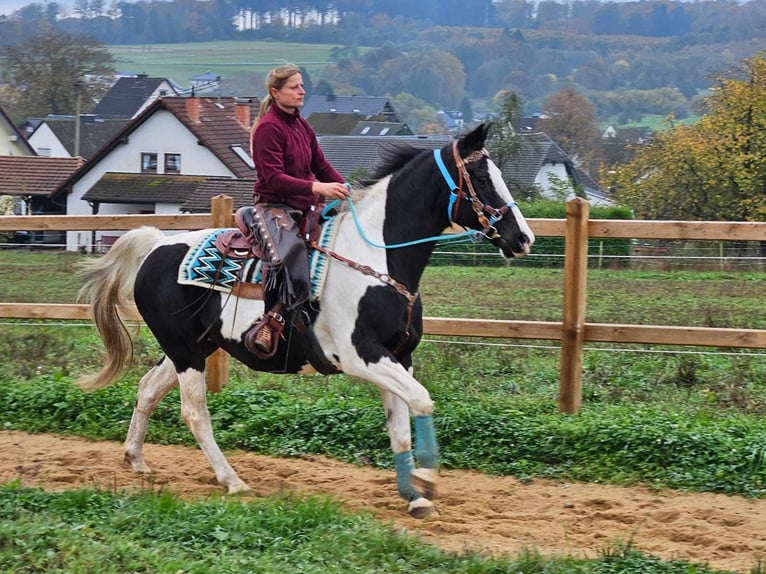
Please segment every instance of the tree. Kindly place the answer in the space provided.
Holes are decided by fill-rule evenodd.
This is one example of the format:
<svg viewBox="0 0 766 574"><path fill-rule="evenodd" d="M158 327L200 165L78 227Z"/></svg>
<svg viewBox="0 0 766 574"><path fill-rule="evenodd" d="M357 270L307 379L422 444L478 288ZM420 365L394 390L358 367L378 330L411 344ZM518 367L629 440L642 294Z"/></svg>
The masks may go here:
<svg viewBox="0 0 766 574"><path fill-rule="evenodd" d="M90 37L59 32L49 27L45 27L38 35L16 46L4 46L0 51L2 63L2 76L14 89L18 96L17 106L26 116L44 116L50 113L61 114L72 114L76 112L79 98L83 112L93 107L92 101L106 90L103 80L105 76L114 73L113 58L109 51L98 41Z"/></svg>
<svg viewBox="0 0 766 574"><path fill-rule="evenodd" d="M544 132L559 145L562 149L587 170L591 173L596 173L601 159L601 132L593 106L587 98L571 88L567 88L551 95L544 101L543 108L544 117L539 121L539 129Z"/></svg>
<svg viewBox="0 0 766 574"><path fill-rule="evenodd" d="M487 147L495 164L502 170L506 162L518 154L522 145L520 137L516 134L513 125L521 116L523 107L521 100L515 92L500 92L495 98L500 106L498 119L490 133Z"/></svg>
<svg viewBox="0 0 766 574"><path fill-rule="evenodd" d="M741 68L717 77L712 94L704 100L706 113L695 125L676 126L655 136L652 142L639 152L633 161L615 170L612 181L620 201L634 209L639 216L646 218L751 221L766 221L766 55L760 54L744 61Z"/></svg>

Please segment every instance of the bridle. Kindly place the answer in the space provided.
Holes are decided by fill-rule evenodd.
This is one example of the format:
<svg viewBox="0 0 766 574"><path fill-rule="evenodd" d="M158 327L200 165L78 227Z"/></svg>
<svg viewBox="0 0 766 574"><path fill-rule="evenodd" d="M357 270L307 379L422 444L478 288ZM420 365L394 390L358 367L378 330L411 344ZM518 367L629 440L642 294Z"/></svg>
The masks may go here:
<svg viewBox="0 0 766 574"><path fill-rule="evenodd" d="M494 225L504 217L516 204L515 202L507 203L499 208L484 204L476 193L466 165L490 156L486 148L472 152L463 159L458 152L456 139L452 146L453 155L458 173L458 185L455 184L454 180L447 169L441 156L441 149L434 149L433 154L442 176L450 189L450 197L447 213L450 223L456 223L455 219L459 210L461 199L465 198L469 201L479 223L482 227L482 234L491 240L500 237ZM464 183L468 191L467 194L463 189Z"/></svg>

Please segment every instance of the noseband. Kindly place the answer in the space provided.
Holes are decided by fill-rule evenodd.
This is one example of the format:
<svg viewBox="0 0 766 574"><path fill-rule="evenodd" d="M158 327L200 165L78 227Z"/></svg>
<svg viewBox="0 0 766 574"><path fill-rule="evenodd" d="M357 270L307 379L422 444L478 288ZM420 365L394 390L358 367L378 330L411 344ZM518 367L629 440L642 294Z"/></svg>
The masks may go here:
<svg viewBox="0 0 766 574"><path fill-rule="evenodd" d="M462 198L469 200L482 228L482 233L489 239L494 239L500 236L493 224L501 220L516 203L512 202L506 204L499 209L483 203L476 194L467 169L467 164L479 160L483 157L489 158L489 154L486 148L472 152L464 158L460 157L457 147L457 141L453 141L452 150L458 173L458 186L454 181L447 169L442 158L440 149L434 149L433 154L442 176L450 189L450 200L448 206L448 218L451 223L456 223L455 218ZM463 188L464 183L468 191L467 195Z"/></svg>

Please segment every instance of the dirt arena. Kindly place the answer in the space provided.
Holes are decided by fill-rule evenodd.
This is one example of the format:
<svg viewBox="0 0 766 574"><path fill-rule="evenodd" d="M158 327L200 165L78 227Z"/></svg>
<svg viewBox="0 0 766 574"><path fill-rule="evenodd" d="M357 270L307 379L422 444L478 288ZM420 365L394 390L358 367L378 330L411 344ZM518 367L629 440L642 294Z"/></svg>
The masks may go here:
<svg viewBox="0 0 766 574"><path fill-rule="evenodd" d="M471 548L492 554L517 553L521 548L534 549L545 555L568 555L592 557L616 540L631 540L640 549L664 559L681 559L744 573L761 560L766 564L766 501L715 494L687 494L670 491L655 492L644 488L626 488L589 484L568 484L538 479L526 485L513 478L501 478L460 471L442 471L437 502L438 516L419 522L406 516L406 505L396 496L394 472L357 467L319 456L300 459L280 459L246 453L231 453L228 459L257 495L266 495L284 489L333 495L350 507L371 509L382 519L422 535L424 539L452 552ZM54 435L0 432L0 482L19 478L27 485L59 490L81 486L95 486L116 491L147 487L164 487L183 496L205 496L223 493L200 450L176 446L146 445L146 460L154 472L152 480L136 475L122 464L122 445L116 442L96 442Z"/></svg>

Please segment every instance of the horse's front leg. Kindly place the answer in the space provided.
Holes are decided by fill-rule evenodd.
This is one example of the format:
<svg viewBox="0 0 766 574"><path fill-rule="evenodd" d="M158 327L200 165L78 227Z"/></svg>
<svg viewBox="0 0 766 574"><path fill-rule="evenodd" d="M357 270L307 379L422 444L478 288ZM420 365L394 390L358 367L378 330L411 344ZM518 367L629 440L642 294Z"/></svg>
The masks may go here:
<svg viewBox="0 0 766 574"><path fill-rule="evenodd" d="M408 513L415 518L424 518L432 514L435 509L430 499L435 487L435 483L425 492L421 494L412 484L413 473L417 472L411 448L411 432L409 410L406 403L400 398L387 390L381 390L382 400L386 415L387 427L392 450L394 454L394 460L398 493L408 504Z"/></svg>
<svg viewBox="0 0 766 574"><path fill-rule="evenodd" d="M137 398L124 446L124 463L130 465L136 473L150 473L151 471L144 461L143 448L149 418L157 405L171 389L179 384L174 365L166 356L160 363L148 371L142 378L138 386Z"/></svg>
<svg viewBox="0 0 766 574"><path fill-rule="evenodd" d="M229 495L251 490L247 484L241 480L228 462L214 439L210 417L206 402L206 395L207 389L204 372L190 368L178 374L181 400L181 411L182 417L196 439L198 444L210 463L216 475L218 482L227 487Z"/></svg>
<svg viewBox="0 0 766 574"><path fill-rule="evenodd" d="M439 451L432 421L433 403L427 390L406 370L404 366L389 355L385 354L374 362L364 360L359 357L342 363L344 372L350 375L372 382L378 386L385 395L389 432L394 434L391 438L399 470L398 475L403 474L406 468L410 470L411 483L426 500L435 495L438 475ZM419 468L414 468L414 462L410 453L409 422L407 410L415 417L415 458L419 464ZM386 393L393 395L402 401L403 405L386 398ZM409 490L405 490L403 496L408 499ZM389 405L393 407L389 415Z"/></svg>

